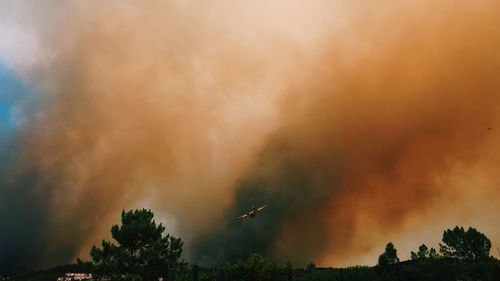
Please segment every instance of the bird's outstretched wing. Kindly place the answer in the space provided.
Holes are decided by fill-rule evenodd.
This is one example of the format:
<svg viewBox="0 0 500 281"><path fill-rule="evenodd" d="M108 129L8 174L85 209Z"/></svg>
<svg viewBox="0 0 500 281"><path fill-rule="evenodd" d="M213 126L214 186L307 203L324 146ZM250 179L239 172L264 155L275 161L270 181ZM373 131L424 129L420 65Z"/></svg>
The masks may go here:
<svg viewBox="0 0 500 281"><path fill-rule="evenodd" d="M248 216L248 214L244 214L240 216L236 218L236 219L240 220Z"/></svg>
<svg viewBox="0 0 500 281"><path fill-rule="evenodd" d="M266 204L264 205L263 205L255 210L259 211L263 209L268 205Z"/></svg>

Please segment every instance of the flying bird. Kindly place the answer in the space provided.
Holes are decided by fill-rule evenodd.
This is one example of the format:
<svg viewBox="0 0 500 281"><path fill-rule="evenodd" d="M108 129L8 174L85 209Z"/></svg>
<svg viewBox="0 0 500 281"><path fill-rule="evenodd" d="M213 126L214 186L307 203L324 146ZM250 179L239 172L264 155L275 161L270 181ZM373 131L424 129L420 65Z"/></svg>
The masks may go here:
<svg viewBox="0 0 500 281"><path fill-rule="evenodd" d="M493 129L490 127L487 128L488 131Z"/></svg>
<svg viewBox="0 0 500 281"><path fill-rule="evenodd" d="M255 207L254 205L253 209L252 209L246 213L236 218L239 220L243 219L247 217L254 218L258 212L264 209L264 208L268 205L266 204L263 205L259 207Z"/></svg>

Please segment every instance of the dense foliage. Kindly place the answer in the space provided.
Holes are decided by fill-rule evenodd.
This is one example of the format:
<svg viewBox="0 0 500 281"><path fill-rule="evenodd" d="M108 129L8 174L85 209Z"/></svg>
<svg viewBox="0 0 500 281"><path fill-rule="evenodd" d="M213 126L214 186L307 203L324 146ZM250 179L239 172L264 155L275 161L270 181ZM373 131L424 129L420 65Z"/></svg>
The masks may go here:
<svg viewBox="0 0 500 281"><path fill-rule="evenodd" d="M156 281L160 277L168 278L177 275L185 266L184 262L180 261L183 243L180 238L176 238L168 234L163 236L165 228L162 224L157 225L153 219L154 215L150 210L142 209L140 210L132 210L127 212L123 211L121 217L122 225L114 225L111 229L112 237L116 240L118 244L103 240L100 248L94 246L90 253L92 260L90 263L92 270L96 276L112 280L133 280Z"/></svg>
<svg viewBox="0 0 500 281"><path fill-rule="evenodd" d="M413 260L429 258L437 258L438 256L438 254L435 248L431 248L429 251L428 247L424 244L422 244L419 248L418 252L416 253L412 251L411 254L411 259Z"/></svg>
<svg viewBox="0 0 500 281"><path fill-rule="evenodd" d="M398 263L399 259L397 255L397 251L394 246L391 242L386 245L385 252L381 254L378 259L378 265L380 266L384 266Z"/></svg>
<svg viewBox="0 0 500 281"><path fill-rule="evenodd" d="M217 280L246 281L285 281L292 277L293 271L292 264L288 263L280 265L259 254L251 254L245 259L237 261L233 263L229 263L222 267L217 269L215 268L204 270L200 276L200 281Z"/></svg>
<svg viewBox="0 0 500 281"><path fill-rule="evenodd" d="M466 231L461 227L456 226L455 228L444 231L442 241L440 245L440 251L443 256L447 257L456 258L461 260L470 261L484 260L489 258L489 254L491 249L491 241L482 233L471 227Z"/></svg>

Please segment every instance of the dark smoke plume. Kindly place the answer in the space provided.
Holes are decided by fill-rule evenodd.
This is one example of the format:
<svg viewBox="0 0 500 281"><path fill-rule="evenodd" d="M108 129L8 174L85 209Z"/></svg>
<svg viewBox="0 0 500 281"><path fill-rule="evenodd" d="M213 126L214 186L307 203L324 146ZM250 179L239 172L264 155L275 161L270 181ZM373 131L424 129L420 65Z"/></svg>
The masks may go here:
<svg viewBox="0 0 500 281"><path fill-rule="evenodd" d="M309 258L322 253L321 245L327 242L328 237L323 234L327 223L322 215L322 206L328 204L331 193L329 186L335 181L325 182L315 174L313 165L294 159L295 152L288 147L270 149L263 160L258 163L253 175L240 184L234 200L234 206L227 211L223 219L229 223L218 230L201 236L199 241L192 242L195 250L193 254L201 264L222 264L226 262L244 258L250 253L260 253L270 256L275 256L274 247L280 243L280 233L292 239L297 239L293 251L301 254L294 257L295 261L304 262ZM254 219L246 221L236 221L235 218L249 209L263 203L269 204L267 208ZM298 220L301 224L300 237L292 237L295 233L282 233L287 224L292 224ZM281 258L292 258L288 254ZM316 241L313 245L310 240Z"/></svg>
<svg viewBox="0 0 500 281"><path fill-rule="evenodd" d="M243 223L234 221L223 225L194 244L194 252L201 263L218 263L243 257L252 252L262 252L280 259L302 264L314 260L327 264L345 264L355 256L372 255L390 237L432 212L437 213L448 204L453 204L460 191L452 179L443 187L442 178L461 178L456 173L457 167L474 167L483 160L485 147L499 136L488 133L487 124L497 124L500 98L500 83L498 79L500 61L493 46L500 46L497 24L491 22L497 13L485 7L450 7L446 5L435 10L425 9L414 11L404 5L396 7L401 14L389 14L386 19L368 17L362 20L374 24L365 29L356 43L367 48L354 51L355 46L334 41L330 50L320 57L303 84L289 90L283 110L288 123L278 130L270 145L261 152L261 160L237 189L234 202L225 219L230 222L240 212L249 208L254 199L269 203L269 210L256 220ZM486 151L498 155L496 148L490 147ZM444 17L438 11L445 8L449 15ZM467 17L467 24L461 23L461 17ZM374 9L382 14L388 11ZM392 26L396 21L400 26Z"/></svg>

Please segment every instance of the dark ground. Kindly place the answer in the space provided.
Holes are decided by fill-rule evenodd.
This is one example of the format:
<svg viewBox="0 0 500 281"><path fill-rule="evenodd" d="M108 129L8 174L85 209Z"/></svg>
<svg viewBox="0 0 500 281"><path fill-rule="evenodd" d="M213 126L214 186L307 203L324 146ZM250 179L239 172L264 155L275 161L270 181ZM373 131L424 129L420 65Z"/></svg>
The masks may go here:
<svg viewBox="0 0 500 281"><path fill-rule="evenodd" d="M277 265L273 263L247 266L243 263L237 263L217 268L198 268L198 281L205 281L281 281L295 280L300 281L455 281L459 280L466 281L500 281L500 261L492 259L488 261L467 263L451 259L440 258L438 259L427 259L407 261L384 267L360 267L362 266L343 268L296 268L292 271L289 267ZM54 281L60 276L67 272L89 272L88 268L75 264L71 265L65 265L46 270L14 277L15 281ZM174 279L180 281L193 280L193 268Z"/></svg>

